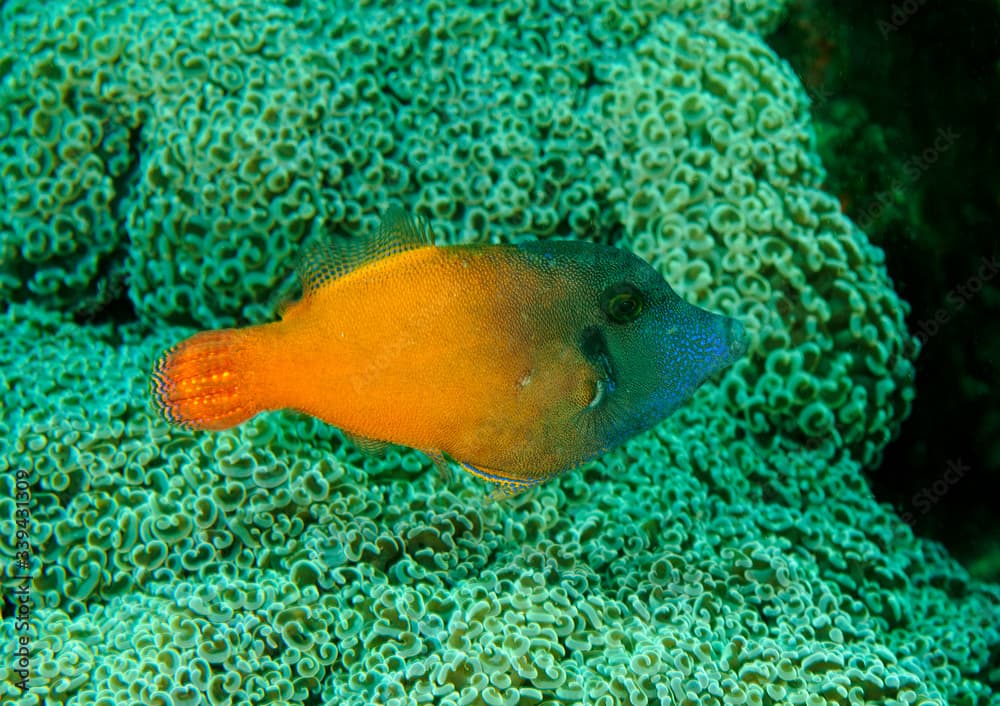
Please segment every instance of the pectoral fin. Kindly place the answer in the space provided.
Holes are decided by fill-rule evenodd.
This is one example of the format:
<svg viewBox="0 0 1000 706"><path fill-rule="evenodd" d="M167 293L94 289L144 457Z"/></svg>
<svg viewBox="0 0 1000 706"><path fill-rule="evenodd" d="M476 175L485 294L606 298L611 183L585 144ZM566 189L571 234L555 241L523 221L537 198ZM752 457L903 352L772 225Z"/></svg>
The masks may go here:
<svg viewBox="0 0 1000 706"><path fill-rule="evenodd" d="M444 453L439 450L424 450L424 452L430 459L439 472L446 485L450 484L452 480L452 474L450 464Z"/></svg>

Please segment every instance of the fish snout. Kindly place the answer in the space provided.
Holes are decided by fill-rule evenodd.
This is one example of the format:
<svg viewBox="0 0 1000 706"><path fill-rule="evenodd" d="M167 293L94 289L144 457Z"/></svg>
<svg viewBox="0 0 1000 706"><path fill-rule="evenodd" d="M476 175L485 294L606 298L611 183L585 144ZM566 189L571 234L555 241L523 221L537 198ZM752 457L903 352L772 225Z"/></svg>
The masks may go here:
<svg viewBox="0 0 1000 706"><path fill-rule="evenodd" d="M750 338L743 323L738 319L719 314L708 314L714 344L711 348L710 361L710 375L715 375L728 368L745 355L749 347Z"/></svg>

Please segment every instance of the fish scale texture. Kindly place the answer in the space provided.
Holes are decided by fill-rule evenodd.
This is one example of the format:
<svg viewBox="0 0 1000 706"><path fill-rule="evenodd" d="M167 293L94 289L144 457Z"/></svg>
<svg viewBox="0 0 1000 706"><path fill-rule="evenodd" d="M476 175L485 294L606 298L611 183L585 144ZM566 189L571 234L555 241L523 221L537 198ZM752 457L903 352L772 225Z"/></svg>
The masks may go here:
<svg viewBox="0 0 1000 706"><path fill-rule="evenodd" d="M756 34L778 22L780 3L685 2L452 4L426 3L101 2L3 3L0 60L0 292L7 301L0 355L2 389L0 550L11 589L13 468L32 471L38 638L34 687L24 703L275 704L996 704L999 591L973 582L938 546L922 540L866 490L860 467L873 464L910 409L915 345L879 252L823 192L804 90ZM650 260L686 300L744 320L753 340L749 356L662 425L598 461L505 504L484 504L482 483L465 476L446 484L420 455L399 450L368 459L327 426L292 414L269 413L227 433L197 434L171 428L149 408L148 378L157 353L192 329L268 320L291 282L295 253L325 237L363 237L394 200L428 217L441 243L571 237L616 243ZM133 325L76 324L118 297L127 297L141 321ZM7 661L0 665L0 699L18 697ZM14 622L5 616L2 640L12 645Z"/></svg>

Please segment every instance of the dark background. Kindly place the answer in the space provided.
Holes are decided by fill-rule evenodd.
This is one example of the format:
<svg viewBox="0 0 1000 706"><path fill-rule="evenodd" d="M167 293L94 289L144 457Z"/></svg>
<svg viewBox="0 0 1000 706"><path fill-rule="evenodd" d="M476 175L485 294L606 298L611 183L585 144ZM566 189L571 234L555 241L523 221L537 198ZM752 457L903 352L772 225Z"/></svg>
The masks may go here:
<svg viewBox="0 0 1000 706"><path fill-rule="evenodd" d="M1000 0L895 0L799 0L769 42L795 69L811 94L820 152L828 172L826 189L840 197L845 211L886 252L888 268L900 294L913 308L907 320L910 330L930 333L936 314L947 320L927 339L917 362L915 410L886 452L881 466L867 472L878 500L893 504L918 534L940 540L979 578L1000 581L1000 513L997 508L1000 479L1000 406L996 402L1000 372L1000 275L984 267L984 260L999 259L1000 159Z"/></svg>

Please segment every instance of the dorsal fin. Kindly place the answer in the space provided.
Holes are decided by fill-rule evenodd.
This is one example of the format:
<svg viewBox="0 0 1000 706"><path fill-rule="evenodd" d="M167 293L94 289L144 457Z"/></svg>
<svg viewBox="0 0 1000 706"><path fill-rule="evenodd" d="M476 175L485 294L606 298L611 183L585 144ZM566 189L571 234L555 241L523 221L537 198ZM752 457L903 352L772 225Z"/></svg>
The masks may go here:
<svg viewBox="0 0 1000 706"><path fill-rule="evenodd" d="M425 220L413 217L400 206L395 204L387 209L374 236L370 238L363 238L334 242L328 239L313 244L307 248L297 267L305 297L326 284L368 263L406 251L434 245L434 236Z"/></svg>

